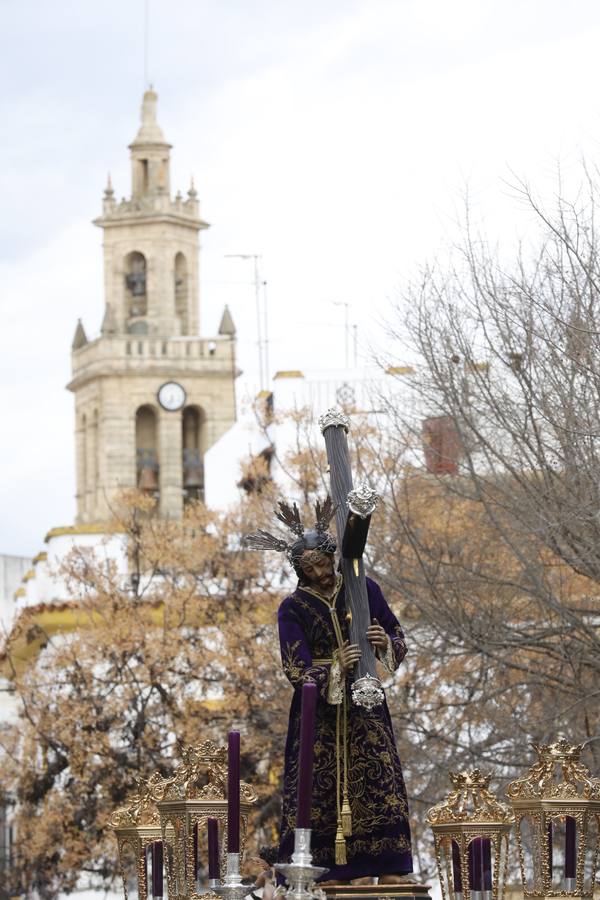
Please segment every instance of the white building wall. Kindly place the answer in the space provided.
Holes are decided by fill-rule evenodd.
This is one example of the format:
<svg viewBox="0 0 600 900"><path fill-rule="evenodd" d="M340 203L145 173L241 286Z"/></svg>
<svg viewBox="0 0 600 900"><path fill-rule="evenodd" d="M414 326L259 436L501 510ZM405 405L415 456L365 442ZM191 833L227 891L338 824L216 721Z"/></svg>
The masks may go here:
<svg viewBox="0 0 600 900"><path fill-rule="evenodd" d="M317 422L318 417L332 407L353 409L360 413L376 416L380 414L381 397L396 397L406 410L408 404L415 405L410 390L411 369L407 366L406 375L388 374L378 368L364 368L358 369L324 370L309 370L302 372L278 373L271 383L275 416L308 408L314 419L314 440L317 445L320 438ZM205 500L210 508L222 510L232 506L240 497L242 492L237 486L241 476L241 463L258 454L270 444L275 446L278 460L283 460L296 443L295 424L289 419L269 425L267 429L261 429L254 407L255 392L247 388L240 398L238 418L234 426L210 448L205 457ZM278 461L274 458L270 473L285 495L293 497L294 487L289 483ZM415 409L416 427L420 427L421 414Z"/></svg>
<svg viewBox="0 0 600 900"><path fill-rule="evenodd" d="M14 619L15 607L14 594L21 584L23 578L33 567L33 561L30 557L0 555L0 626L3 631L9 629Z"/></svg>
<svg viewBox="0 0 600 900"><path fill-rule="evenodd" d="M26 608L38 605L77 599L72 593L61 571L69 555L73 552L92 555L95 561L105 565L116 564L118 573L122 573L124 582L128 576L126 541L123 534L86 533L83 529L56 529L57 534L50 533L46 540L47 550L41 553L34 559L32 568L17 587L17 596L13 602L14 614L17 615Z"/></svg>
<svg viewBox="0 0 600 900"><path fill-rule="evenodd" d="M33 570L33 561L30 557L0 555L0 626L2 634L8 632L15 618L17 610L16 608L15 593L22 583L23 578ZM0 677L0 730L5 723L16 719L18 712L17 706L8 680Z"/></svg>

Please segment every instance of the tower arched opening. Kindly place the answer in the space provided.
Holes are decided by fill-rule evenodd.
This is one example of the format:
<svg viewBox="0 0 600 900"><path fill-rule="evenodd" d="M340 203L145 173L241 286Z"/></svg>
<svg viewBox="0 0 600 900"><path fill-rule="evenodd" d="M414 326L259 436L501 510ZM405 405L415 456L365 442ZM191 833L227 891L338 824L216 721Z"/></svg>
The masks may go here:
<svg viewBox="0 0 600 900"><path fill-rule="evenodd" d="M178 252L175 257L174 266L175 312L180 324L180 334L185 335L189 334L190 329L189 314L189 280L187 260L185 256L182 252Z"/></svg>
<svg viewBox="0 0 600 900"><path fill-rule="evenodd" d="M157 498L159 494L159 466L157 436L157 417L155 409L151 406L145 405L137 408L135 425L136 437L136 484L139 489L148 493Z"/></svg>
<svg viewBox="0 0 600 900"><path fill-rule="evenodd" d="M204 455L206 442L205 429L206 414L199 406L188 406L183 409L182 422L182 454L184 503L188 503L194 500L204 500Z"/></svg>
<svg viewBox="0 0 600 900"><path fill-rule="evenodd" d="M79 484L79 491L80 509L83 516L87 511L87 490L88 486L87 457L87 418L84 412L80 419L79 440L79 475L80 479Z"/></svg>
<svg viewBox="0 0 600 900"><path fill-rule="evenodd" d="M147 324L145 320L147 313L147 267L145 255L138 251L133 251L126 256L124 261L125 283L125 308L128 333L147 333Z"/></svg>

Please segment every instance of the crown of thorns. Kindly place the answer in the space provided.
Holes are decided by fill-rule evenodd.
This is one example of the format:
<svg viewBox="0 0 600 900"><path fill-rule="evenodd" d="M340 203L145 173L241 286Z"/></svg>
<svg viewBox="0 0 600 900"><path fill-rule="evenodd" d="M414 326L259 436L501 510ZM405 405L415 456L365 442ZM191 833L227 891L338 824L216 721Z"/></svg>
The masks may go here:
<svg viewBox="0 0 600 900"><path fill-rule="evenodd" d="M335 538L326 530L335 512L331 498L328 495L323 503L317 500L315 506L315 521L314 530L305 533L305 527L301 520L297 505L294 501L292 506L283 500L278 500L278 507L275 511L276 518L286 526L296 536L296 540L291 543L277 537L262 529L244 536L243 543L250 550L273 550L279 552L285 552L292 563L299 558L306 549L317 549L325 553L334 553L336 548Z"/></svg>

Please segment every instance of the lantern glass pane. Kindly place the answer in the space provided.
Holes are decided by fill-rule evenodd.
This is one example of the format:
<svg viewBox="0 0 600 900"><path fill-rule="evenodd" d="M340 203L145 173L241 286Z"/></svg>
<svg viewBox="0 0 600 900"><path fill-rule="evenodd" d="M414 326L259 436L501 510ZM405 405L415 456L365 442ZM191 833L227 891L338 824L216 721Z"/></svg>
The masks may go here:
<svg viewBox="0 0 600 900"><path fill-rule="evenodd" d="M208 890L208 838L206 818L198 823L198 855L196 876L199 889Z"/></svg>
<svg viewBox="0 0 600 900"><path fill-rule="evenodd" d="M469 842L467 848L468 867L467 878L472 900L491 900L492 894L492 857L491 838L487 835L481 835L472 838Z"/></svg>
<svg viewBox="0 0 600 900"><path fill-rule="evenodd" d="M524 886L527 891L543 890L541 875L541 852L539 836L539 831L534 826L529 816L525 815L520 820L518 824L519 834L522 851L523 876Z"/></svg>
<svg viewBox="0 0 600 900"><path fill-rule="evenodd" d="M565 817L560 816L547 820L548 860L547 859L548 873L551 878L551 883L553 888L559 890L565 890L565 844L566 838Z"/></svg>
<svg viewBox="0 0 600 900"><path fill-rule="evenodd" d="M148 892L148 897L154 900L160 900L167 894L164 866L163 848L162 841L157 841L148 845L146 849L147 854Z"/></svg>
<svg viewBox="0 0 600 900"><path fill-rule="evenodd" d="M590 813L587 818L587 830L584 863L584 892L591 894L596 880L598 865L598 842L600 830L600 823L597 815Z"/></svg>
<svg viewBox="0 0 600 900"><path fill-rule="evenodd" d="M496 852L494 843L492 848L493 876L498 885L498 896L501 897L503 893L503 889L508 855L508 835L502 834L499 839L499 853Z"/></svg>
<svg viewBox="0 0 600 900"><path fill-rule="evenodd" d="M460 870L458 844L449 837L442 837L439 848L440 858L440 869L442 896L451 900L462 900L463 896L462 892ZM456 888L459 889L457 893Z"/></svg>
<svg viewBox="0 0 600 900"><path fill-rule="evenodd" d="M136 851L130 843L126 842L121 845L120 854L120 860L123 872L124 886L129 900L139 900L138 883L138 863Z"/></svg>

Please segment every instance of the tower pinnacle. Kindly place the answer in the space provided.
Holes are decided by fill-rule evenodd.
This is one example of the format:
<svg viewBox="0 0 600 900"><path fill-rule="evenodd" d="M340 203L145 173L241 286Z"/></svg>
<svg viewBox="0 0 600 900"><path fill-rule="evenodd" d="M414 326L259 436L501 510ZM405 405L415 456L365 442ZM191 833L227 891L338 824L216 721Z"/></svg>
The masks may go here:
<svg viewBox="0 0 600 900"><path fill-rule="evenodd" d="M141 110L141 124L132 144L130 145L131 149L140 144L159 144L170 149L170 145L166 141L163 132L156 119L158 94L151 88L144 92Z"/></svg>

